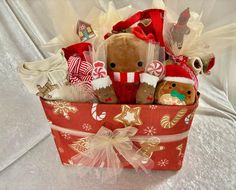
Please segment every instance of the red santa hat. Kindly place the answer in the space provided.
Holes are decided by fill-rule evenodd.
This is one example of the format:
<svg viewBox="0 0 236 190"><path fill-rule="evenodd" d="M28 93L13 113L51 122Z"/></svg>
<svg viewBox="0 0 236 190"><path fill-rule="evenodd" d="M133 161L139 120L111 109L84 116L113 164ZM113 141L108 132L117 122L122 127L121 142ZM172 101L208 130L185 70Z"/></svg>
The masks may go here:
<svg viewBox="0 0 236 190"><path fill-rule="evenodd" d="M175 64L170 64L172 65L166 65L166 74L164 80L169 81L181 82L182 83L195 85L194 79L193 78L189 72L180 66Z"/></svg>

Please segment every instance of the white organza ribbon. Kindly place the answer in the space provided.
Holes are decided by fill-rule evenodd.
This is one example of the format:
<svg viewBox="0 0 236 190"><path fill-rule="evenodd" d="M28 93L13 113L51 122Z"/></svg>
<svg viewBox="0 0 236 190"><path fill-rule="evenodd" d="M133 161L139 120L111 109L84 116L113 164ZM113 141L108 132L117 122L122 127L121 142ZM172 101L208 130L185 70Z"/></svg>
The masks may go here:
<svg viewBox="0 0 236 190"><path fill-rule="evenodd" d="M132 142L137 142L141 143L148 142L152 143L155 142L171 142L183 139L187 137L188 131L183 133L172 135L150 136L135 136L138 130L137 128L131 127L120 128L113 131L107 128L102 126L96 134L63 128L52 124L51 128L58 131L76 136L82 137L86 137L88 142L87 150L76 155L71 158L72 163L76 165L83 166L89 166L79 171L79 175L82 177L86 175L90 171L89 167L93 167L97 168L106 166L108 169L102 171L99 176L101 179L106 181L116 177L121 171L122 165L126 162L131 165L136 169L140 168L146 172L153 167L153 161L144 154L139 154L138 148Z"/></svg>
<svg viewBox="0 0 236 190"><path fill-rule="evenodd" d="M147 159L142 156L137 156L136 153L138 149L133 143L131 139L137 132L137 128L132 127L120 128L113 131L105 127L101 127L95 135L88 138L89 145L87 150L81 154L79 154L73 157L72 158L73 163L84 166L101 167L105 166L107 167L122 168L122 163L117 153L118 153L130 164L136 169L141 168L146 171L146 166L141 162Z"/></svg>

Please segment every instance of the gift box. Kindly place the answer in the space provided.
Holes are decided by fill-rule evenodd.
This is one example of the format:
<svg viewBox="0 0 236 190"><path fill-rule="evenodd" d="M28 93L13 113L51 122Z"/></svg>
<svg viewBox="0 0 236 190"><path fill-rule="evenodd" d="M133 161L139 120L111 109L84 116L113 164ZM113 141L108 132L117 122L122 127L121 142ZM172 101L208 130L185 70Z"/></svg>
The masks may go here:
<svg viewBox="0 0 236 190"><path fill-rule="evenodd" d="M94 148L90 152L96 152L95 147L103 147L103 151L107 151L107 143L115 154L116 159L119 159L120 167L127 168L133 168L135 164L131 162L134 156L145 158L141 160L142 164L147 164L148 160L152 160L152 166L148 169L159 170L179 170L182 166L189 132L195 111L198 106L198 99L193 105L185 106L144 105L107 104L87 103L79 103L60 101L51 101L40 99L47 118L51 126L52 132L58 152L60 156L62 164L67 165L82 165L77 158L84 155L90 148ZM100 136L111 133L106 138L97 138L92 144L96 146L90 147L91 140L99 134ZM117 167L116 165L108 164L107 157L104 162L98 165L100 167ZM96 155L89 156L92 163L95 159ZM119 136L125 137L127 140L118 140ZM95 163L91 166L97 166ZM130 148L126 147L127 143ZM115 135L111 135L114 131ZM136 149L131 148L136 146ZM102 158L104 156L98 155Z"/></svg>

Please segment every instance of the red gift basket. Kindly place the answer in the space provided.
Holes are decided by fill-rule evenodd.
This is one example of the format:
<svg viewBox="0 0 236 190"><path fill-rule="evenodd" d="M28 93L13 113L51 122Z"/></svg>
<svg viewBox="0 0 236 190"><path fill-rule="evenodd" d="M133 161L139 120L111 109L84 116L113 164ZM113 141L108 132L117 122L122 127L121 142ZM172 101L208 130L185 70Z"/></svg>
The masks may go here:
<svg viewBox="0 0 236 190"><path fill-rule="evenodd" d="M150 158L154 164L151 169L156 170L178 170L182 167L182 163L184 156L187 143L188 134L190 129L195 111L198 105L198 101L196 101L194 105L186 106L143 105L138 105L108 104L76 103L60 101L48 101L41 99L41 102L48 120L52 127L52 132L62 163L73 165L73 157L77 156L85 151L89 148L89 144L86 138L93 136L104 126L112 131L119 129L125 129L125 126L131 125L137 129L137 132L132 136L129 139L132 143L137 144L138 150L142 150L142 145L145 146L143 142L151 140L154 138L159 140L155 143L155 148L145 153L144 157ZM125 159L122 163L122 158L121 161L121 167L133 167ZM123 154L121 152L117 151L119 154Z"/></svg>

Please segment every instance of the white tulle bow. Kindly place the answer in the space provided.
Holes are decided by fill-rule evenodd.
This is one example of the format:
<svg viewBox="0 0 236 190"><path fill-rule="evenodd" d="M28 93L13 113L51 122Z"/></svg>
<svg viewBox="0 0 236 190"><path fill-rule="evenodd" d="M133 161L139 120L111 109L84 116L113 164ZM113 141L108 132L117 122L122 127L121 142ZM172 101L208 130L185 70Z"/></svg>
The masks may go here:
<svg viewBox="0 0 236 190"><path fill-rule="evenodd" d="M138 154L137 153L138 148L134 145L131 139L137 132L137 128L132 127L120 128L113 131L105 127L101 127L99 131L94 135L88 137L88 149L82 153L76 155L71 158L72 163L81 166L98 167L102 167L106 166L107 168L100 177L105 180L116 177L121 171L119 168L122 168L122 164L126 163L132 165L136 169L140 168L147 172L146 168L147 169L152 167L152 161L150 158L147 163L147 158L142 155ZM89 170L88 168L84 168L80 174L83 177Z"/></svg>

